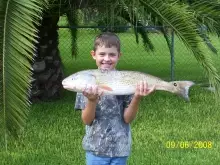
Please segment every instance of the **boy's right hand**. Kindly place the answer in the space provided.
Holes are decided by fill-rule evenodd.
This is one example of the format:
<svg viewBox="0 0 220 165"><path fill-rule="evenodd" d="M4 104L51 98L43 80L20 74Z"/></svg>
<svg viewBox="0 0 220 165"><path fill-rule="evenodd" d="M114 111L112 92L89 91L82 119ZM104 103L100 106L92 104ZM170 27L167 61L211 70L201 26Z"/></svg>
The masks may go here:
<svg viewBox="0 0 220 165"><path fill-rule="evenodd" d="M88 100L93 102L97 102L99 98L102 94L103 93L97 85L94 85L90 86L85 87L84 91L83 89L83 95L88 98Z"/></svg>

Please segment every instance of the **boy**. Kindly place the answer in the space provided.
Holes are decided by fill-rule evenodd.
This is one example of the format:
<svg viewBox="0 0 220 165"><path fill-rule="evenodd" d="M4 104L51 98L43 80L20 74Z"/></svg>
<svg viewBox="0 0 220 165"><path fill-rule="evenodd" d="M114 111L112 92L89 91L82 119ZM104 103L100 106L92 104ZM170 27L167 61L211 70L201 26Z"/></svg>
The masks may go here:
<svg viewBox="0 0 220 165"><path fill-rule="evenodd" d="M86 127L86 134L83 140L83 147L86 152L86 165L125 165L128 157L130 153L131 143L131 134L130 125L131 121L135 118L138 108L139 103L142 96L146 96L152 92L155 88L149 89L146 82L141 82L137 84L136 91L134 95L108 96L102 96L102 91L96 86L91 86L84 90L82 94L81 93L77 93L75 105L75 109L82 109L82 120ZM91 52L92 57L96 62L98 69L103 70L115 70L118 61L121 55L120 50L120 41L116 34L111 33L107 32L101 34L96 37L94 44L94 48Z"/></svg>

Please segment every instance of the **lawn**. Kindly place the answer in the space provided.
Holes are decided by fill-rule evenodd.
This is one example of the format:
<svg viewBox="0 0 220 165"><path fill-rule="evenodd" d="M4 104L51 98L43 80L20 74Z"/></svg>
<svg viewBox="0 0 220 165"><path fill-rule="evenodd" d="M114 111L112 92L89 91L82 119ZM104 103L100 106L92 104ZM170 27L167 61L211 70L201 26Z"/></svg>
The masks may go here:
<svg viewBox="0 0 220 165"><path fill-rule="evenodd" d="M219 119L220 114L218 102L216 103L211 92L197 86L193 86L190 91L190 102L185 102L183 99L169 93L158 91L149 96L142 99L137 117L131 124L133 141L132 148L132 153L127 164L132 165L145 165L147 164L156 165L160 164L165 165L203 165L219 164L220 160L220 143L219 139L220 135L219 130L220 126ZM81 143L85 130L80 118L81 112L74 110L74 105L75 93L67 91L62 91L62 99L51 102L43 102L32 105L27 125L23 134L18 141L9 141L8 152L4 152L4 148L0 149L0 164L15 165L81 165L85 164L85 158ZM141 38L139 44L135 44L135 38L133 33L119 34L122 44L122 55L117 69L130 70L137 70L149 73L170 81L170 56L164 38L159 34L152 34L151 37L156 49L154 53L146 52L143 48ZM65 74L68 75L76 71L89 68L95 68L94 62L89 55L94 37L98 32L86 29L79 32L78 45L78 54L77 58L72 58L70 48L70 40L65 29L60 29L60 52L64 65ZM200 66L190 52L183 46L179 40L175 36L175 80L192 80L196 82L206 82L207 80ZM220 63L219 56L211 54L218 68ZM217 37L212 37L217 46ZM211 53L206 48L206 53Z"/></svg>

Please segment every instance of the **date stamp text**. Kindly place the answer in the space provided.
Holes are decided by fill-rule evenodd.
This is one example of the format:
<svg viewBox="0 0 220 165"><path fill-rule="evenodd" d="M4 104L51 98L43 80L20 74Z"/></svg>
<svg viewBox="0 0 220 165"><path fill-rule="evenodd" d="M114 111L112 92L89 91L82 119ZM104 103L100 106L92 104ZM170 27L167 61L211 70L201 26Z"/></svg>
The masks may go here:
<svg viewBox="0 0 220 165"><path fill-rule="evenodd" d="M165 143L165 147L169 149L173 149L177 148L182 149L209 149L213 148L213 142L211 141L166 141Z"/></svg>

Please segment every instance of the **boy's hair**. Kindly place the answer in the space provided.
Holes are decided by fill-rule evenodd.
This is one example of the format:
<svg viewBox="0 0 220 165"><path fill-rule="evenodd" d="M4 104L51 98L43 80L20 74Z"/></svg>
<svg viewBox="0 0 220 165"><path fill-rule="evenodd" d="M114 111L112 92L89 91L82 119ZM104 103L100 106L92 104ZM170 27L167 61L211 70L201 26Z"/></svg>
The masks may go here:
<svg viewBox="0 0 220 165"><path fill-rule="evenodd" d="M103 46L103 45L108 48L109 48L113 46L115 46L117 49L119 53L120 51L120 41L119 37L115 34L110 32L106 32L99 34L95 39L94 43L94 47L93 49L95 52L98 46Z"/></svg>

